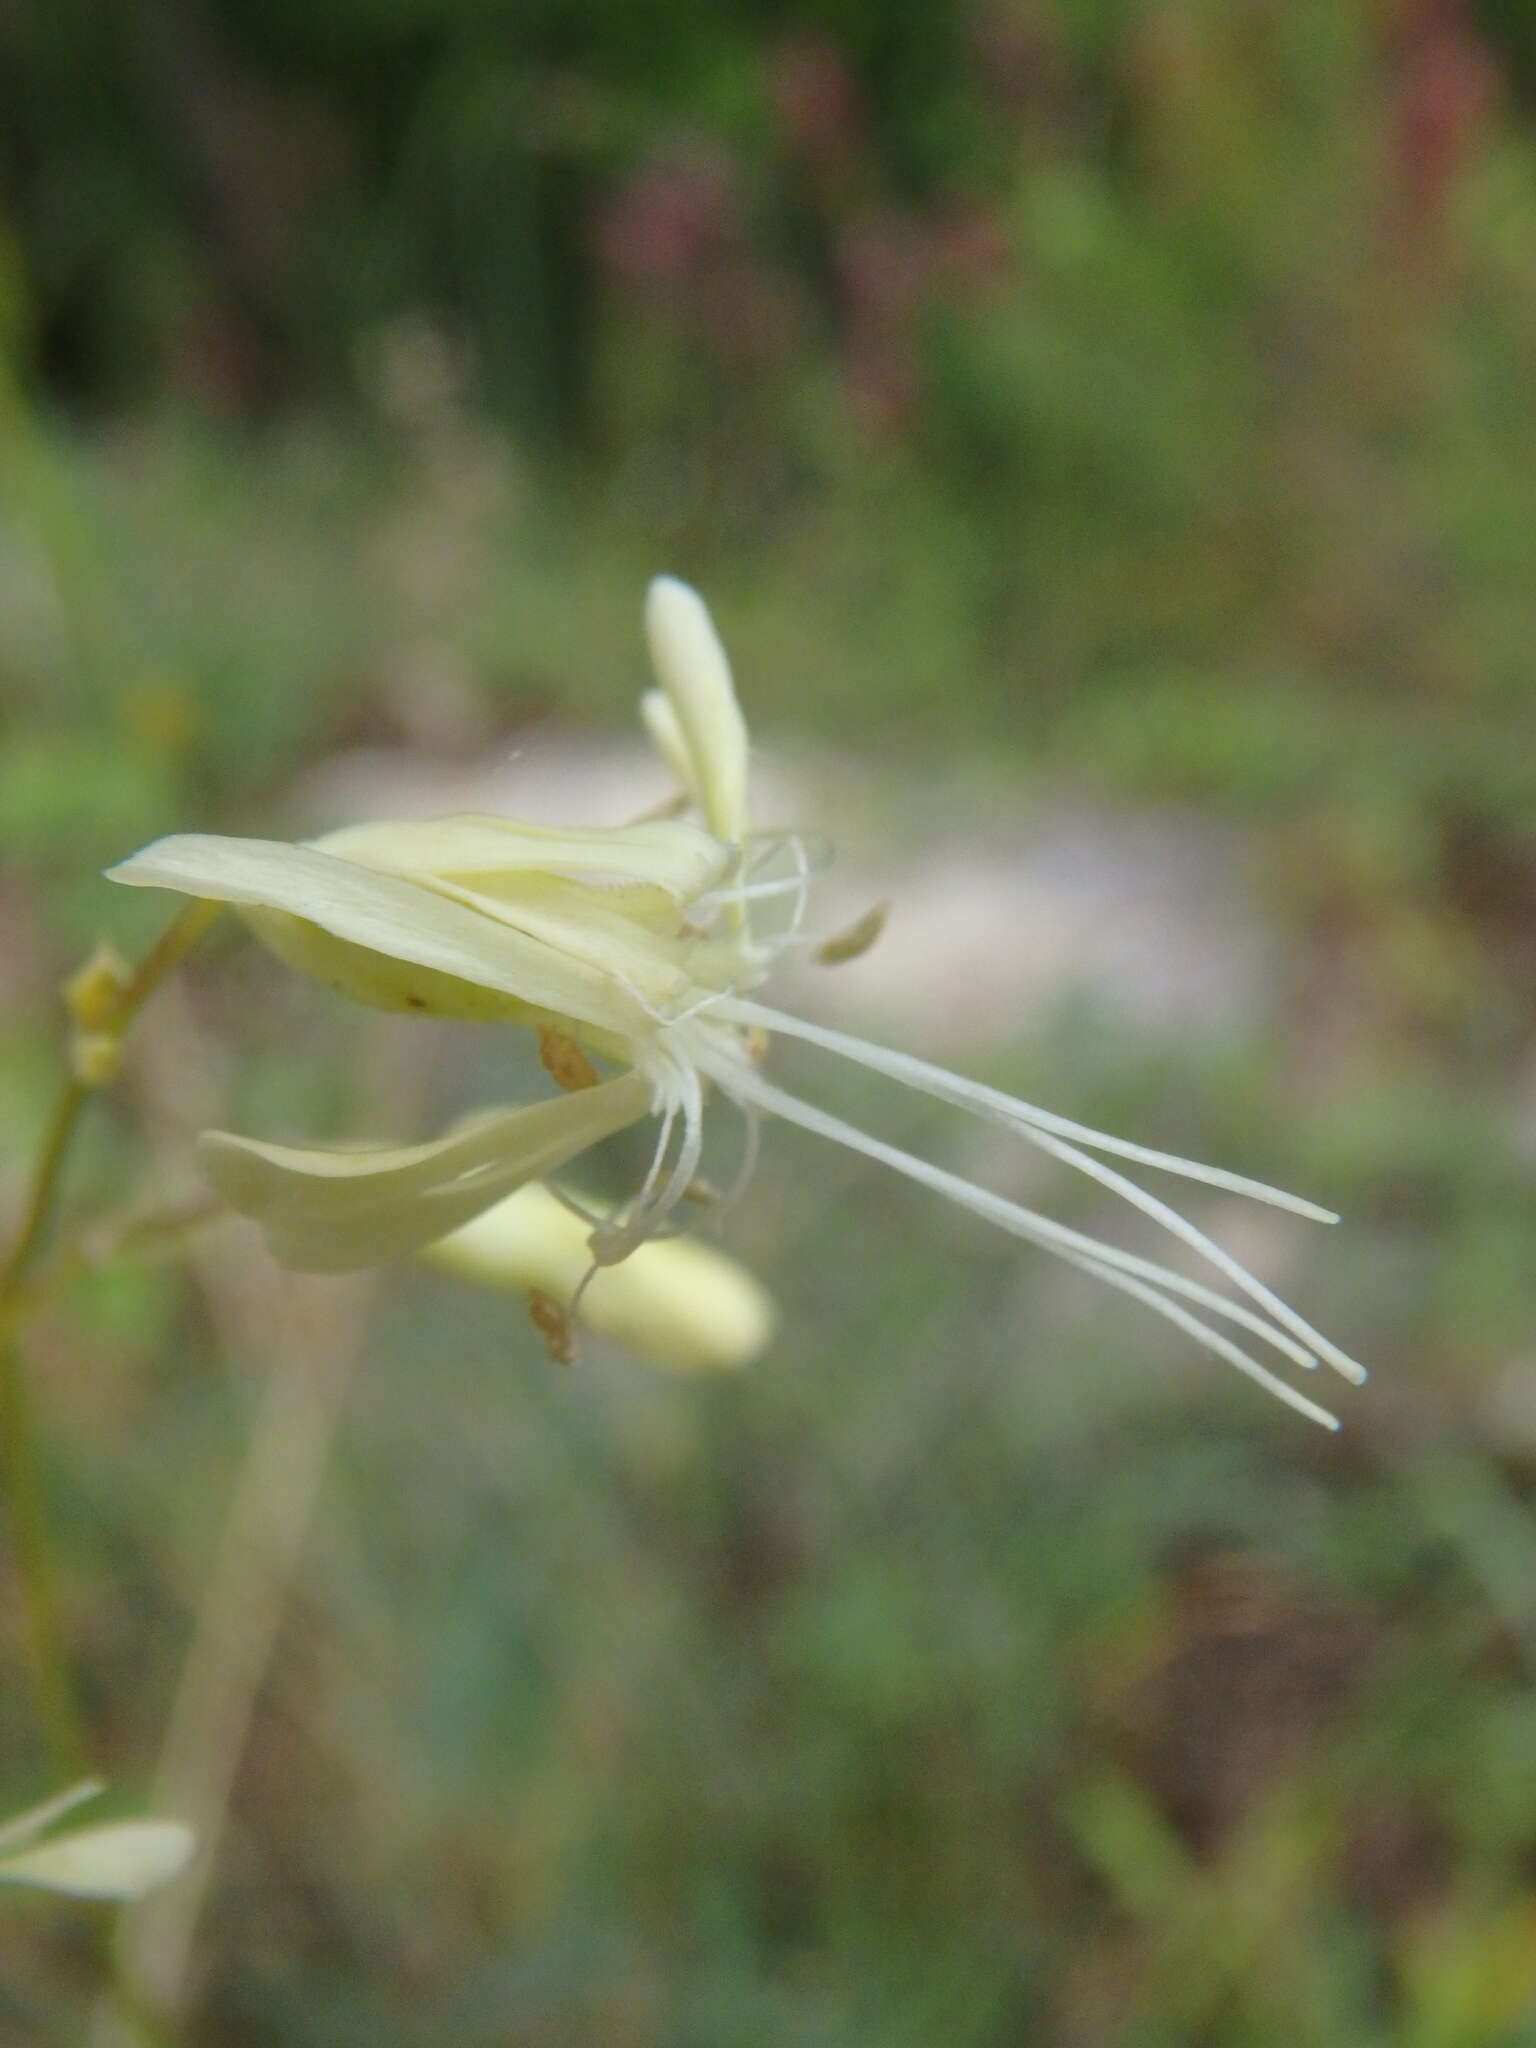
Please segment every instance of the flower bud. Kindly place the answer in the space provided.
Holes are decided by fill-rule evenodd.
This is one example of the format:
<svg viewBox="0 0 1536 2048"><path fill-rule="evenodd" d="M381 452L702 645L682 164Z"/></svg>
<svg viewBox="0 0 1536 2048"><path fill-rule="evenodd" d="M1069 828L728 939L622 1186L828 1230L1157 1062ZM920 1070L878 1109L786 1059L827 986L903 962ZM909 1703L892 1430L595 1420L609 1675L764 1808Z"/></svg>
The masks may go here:
<svg viewBox="0 0 1536 2048"><path fill-rule="evenodd" d="M83 1032L99 1033L110 1027L118 1017L123 999L131 982L131 973L125 961L108 942L99 942L91 954L63 985L63 997L70 1017Z"/></svg>
<svg viewBox="0 0 1536 2048"><path fill-rule="evenodd" d="M775 1316L768 1293L739 1263L716 1249L683 1238L644 1242L623 1261L592 1274L581 1295L578 1321L660 1367L683 1372L727 1370L745 1366L765 1348ZM590 1270L589 1227L539 1182L524 1187L456 1231L427 1247L421 1255L431 1265L464 1279L568 1303Z"/></svg>

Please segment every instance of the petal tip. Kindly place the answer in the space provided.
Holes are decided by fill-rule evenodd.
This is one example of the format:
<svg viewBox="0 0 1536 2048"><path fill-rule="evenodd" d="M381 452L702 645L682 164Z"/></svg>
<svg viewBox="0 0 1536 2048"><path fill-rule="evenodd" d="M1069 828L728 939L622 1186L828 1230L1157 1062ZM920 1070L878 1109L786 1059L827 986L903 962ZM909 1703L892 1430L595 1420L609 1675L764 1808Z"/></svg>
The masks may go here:
<svg viewBox="0 0 1536 2048"><path fill-rule="evenodd" d="M683 579L670 573L660 573L651 578L646 591L646 607L649 613L665 607L685 606L691 610L707 610L703 599L695 587Z"/></svg>

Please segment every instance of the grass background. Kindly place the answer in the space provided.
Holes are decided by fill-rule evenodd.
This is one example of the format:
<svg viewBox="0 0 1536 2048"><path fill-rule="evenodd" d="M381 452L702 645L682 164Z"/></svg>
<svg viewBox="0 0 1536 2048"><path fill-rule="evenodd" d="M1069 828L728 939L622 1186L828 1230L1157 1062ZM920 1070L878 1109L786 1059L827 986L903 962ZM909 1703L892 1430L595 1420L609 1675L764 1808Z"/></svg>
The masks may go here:
<svg viewBox="0 0 1536 2048"><path fill-rule="evenodd" d="M1241 1017L1180 1029L1070 984L1020 1018L953 993L969 1070L1109 1127L1305 1188L1346 1212L1344 1229L1258 1241L1289 1296L1376 1368L1338 1440L1315 1434L1121 1305L855 1162L778 1132L728 1236L782 1303L773 1353L740 1381L674 1384L614 1355L556 1373L515 1307L402 1271L362 1296L281 1282L232 1234L191 1259L117 1259L69 1276L27 1332L91 1724L121 1799L146 1792L232 1489L264 1418L334 1392L336 1431L233 1774L231 1818L178 1999L188 2042L647 2048L930 2043L1510 2048L1536 2038L1536 1528L1533 1479L1536 477L1536 51L1524 8L1352 0L716 8L331 0L305 6L14 9L0 174L1 1195L16 1191L57 1058L56 982L100 931L141 944L156 915L97 871L161 830L303 828L339 764L386 754L424 778L607 745L639 687L638 593L657 567L690 575L723 620L755 727L829 802L852 867L1008 834L1053 807L1198 830L1236 865L1274 965ZM153 1016L71 1179L71 1234L149 1186L184 1195L193 1128L408 1135L531 1080L525 1048L352 1015L221 938ZM89 1918L17 1898L0 1939L0 2039L79 2041L90 1994ZM1012 1160L783 1048L781 1071L849 1114L1021 1189ZM0 1694L0 1786L11 1809L48 1789L15 1649ZM1106 1227L1091 1188L1050 1183L1052 1213Z"/></svg>

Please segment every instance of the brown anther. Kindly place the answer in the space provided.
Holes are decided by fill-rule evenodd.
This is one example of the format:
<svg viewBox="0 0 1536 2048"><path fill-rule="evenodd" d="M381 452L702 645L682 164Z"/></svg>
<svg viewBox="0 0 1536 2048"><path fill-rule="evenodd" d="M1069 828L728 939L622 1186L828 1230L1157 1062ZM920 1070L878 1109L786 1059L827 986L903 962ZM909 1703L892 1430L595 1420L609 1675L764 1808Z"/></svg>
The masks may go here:
<svg viewBox="0 0 1536 2048"><path fill-rule="evenodd" d="M768 1032L760 1025L749 1025L743 1035L743 1042L748 1057L754 1065L761 1065L766 1058L771 1042Z"/></svg>
<svg viewBox="0 0 1536 2048"><path fill-rule="evenodd" d="M575 1040L556 1026L540 1026L538 1032L541 1064L558 1086L570 1093L597 1086L600 1078L590 1059Z"/></svg>
<svg viewBox="0 0 1536 2048"><path fill-rule="evenodd" d="M695 1178L688 1183L682 1192L682 1200L698 1206L709 1206L721 1201L721 1190L708 1180L701 1178Z"/></svg>
<svg viewBox="0 0 1536 2048"><path fill-rule="evenodd" d="M885 927L891 907L888 901L874 906L841 932L824 941L816 950L814 957L819 964L830 966L847 963L863 955L877 942Z"/></svg>
<svg viewBox="0 0 1536 2048"><path fill-rule="evenodd" d="M551 1362L564 1366L571 1366L576 1362L577 1348L575 1332L570 1318L564 1308L552 1297L536 1287L529 1292L528 1301L530 1318L543 1340Z"/></svg>

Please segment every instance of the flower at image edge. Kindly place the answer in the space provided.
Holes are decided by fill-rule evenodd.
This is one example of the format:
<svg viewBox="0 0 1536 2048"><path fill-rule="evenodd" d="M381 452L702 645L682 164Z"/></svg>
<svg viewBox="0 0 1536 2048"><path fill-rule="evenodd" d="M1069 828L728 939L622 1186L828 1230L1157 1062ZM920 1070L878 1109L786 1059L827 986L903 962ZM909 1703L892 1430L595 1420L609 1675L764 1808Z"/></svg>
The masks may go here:
<svg viewBox="0 0 1536 2048"><path fill-rule="evenodd" d="M0 1826L0 1883L25 1886L81 1898L126 1902L138 1900L176 1877L187 1867L196 1847L192 1831L180 1822L158 1819L109 1822L47 1835L48 1830L74 1808L102 1792L100 1784L88 1780Z"/></svg>

